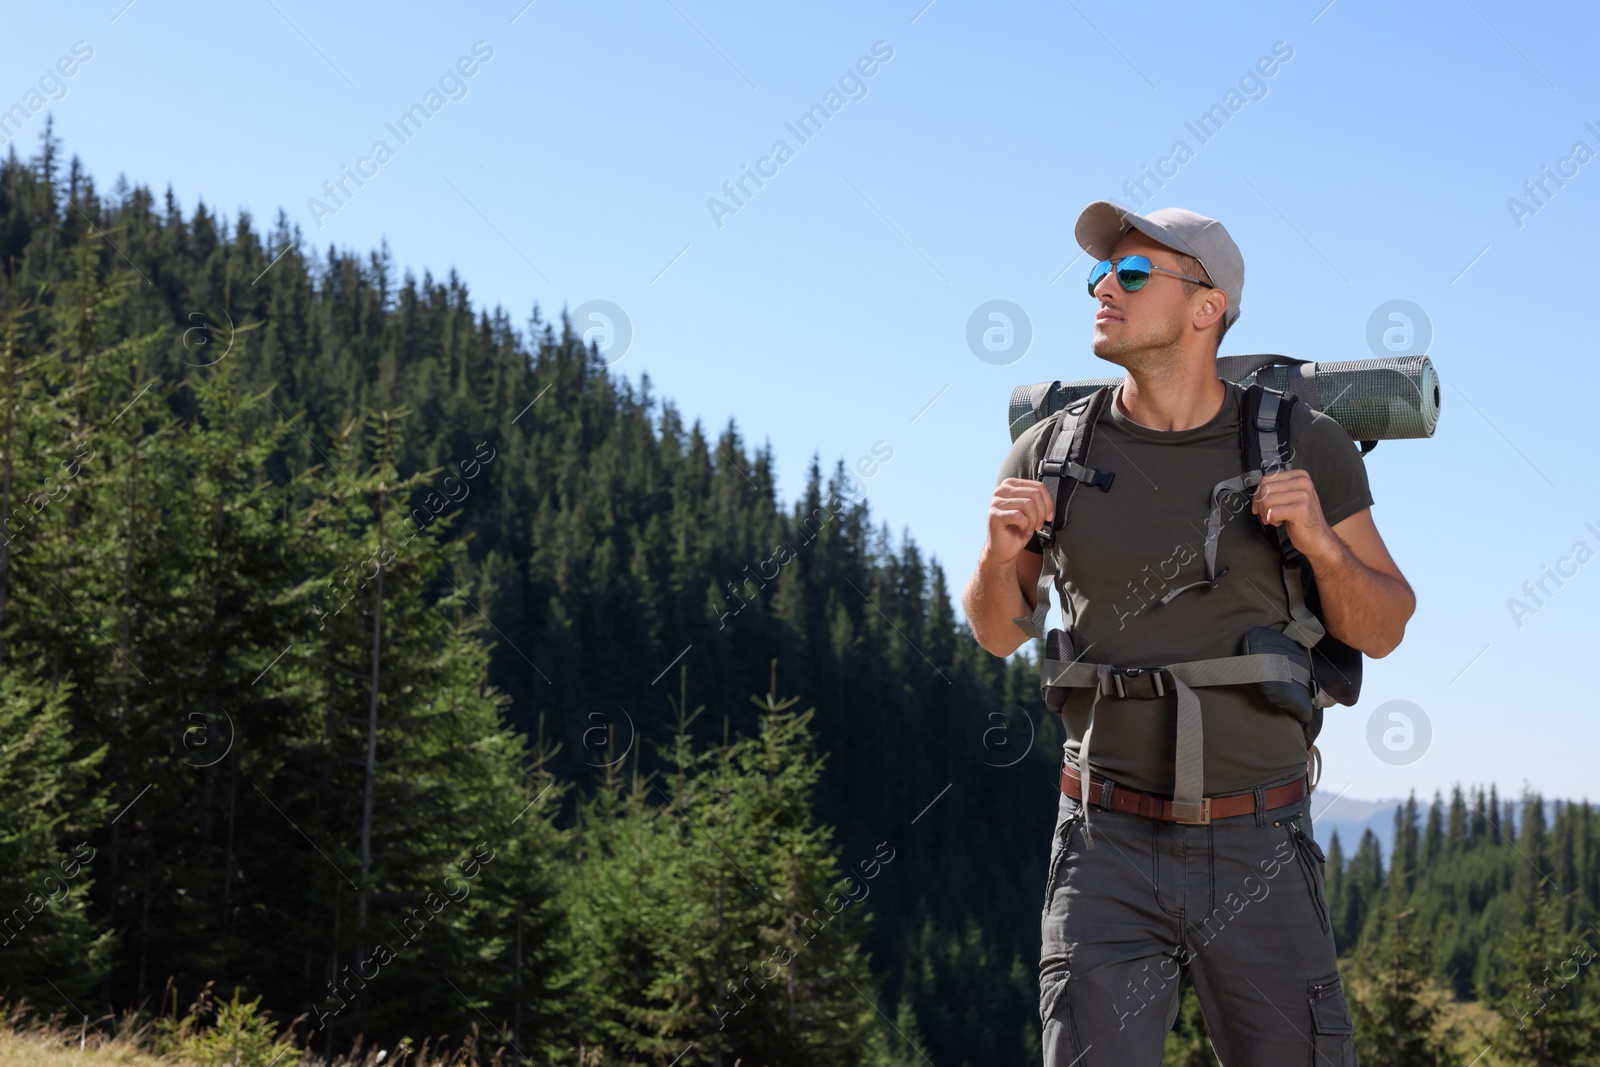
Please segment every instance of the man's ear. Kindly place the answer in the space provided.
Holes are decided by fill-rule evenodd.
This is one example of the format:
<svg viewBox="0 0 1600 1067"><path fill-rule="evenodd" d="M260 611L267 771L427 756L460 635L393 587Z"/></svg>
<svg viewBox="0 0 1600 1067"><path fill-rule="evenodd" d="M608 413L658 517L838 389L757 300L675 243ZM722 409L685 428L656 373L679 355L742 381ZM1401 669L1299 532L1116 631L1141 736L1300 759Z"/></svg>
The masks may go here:
<svg viewBox="0 0 1600 1067"><path fill-rule="evenodd" d="M1203 301L1194 314L1194 324L1198 330L1204 331L1222 320L1228 305L1227 295L1223 290L1214 288L1205 292Z"/></svg>

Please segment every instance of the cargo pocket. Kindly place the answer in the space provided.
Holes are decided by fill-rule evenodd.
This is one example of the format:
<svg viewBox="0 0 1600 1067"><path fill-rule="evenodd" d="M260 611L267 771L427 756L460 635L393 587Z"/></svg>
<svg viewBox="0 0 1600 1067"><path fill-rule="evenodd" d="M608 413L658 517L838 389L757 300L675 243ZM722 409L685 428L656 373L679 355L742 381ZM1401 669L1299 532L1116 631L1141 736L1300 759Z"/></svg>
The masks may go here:
<svg viewBox="0 0 1600 1067"><path fill-rule="evenodd" d="M1322 1067L1354 1067L1356 1062L1353 1044L1353 1026L1348 1005L1343 993L1340 976L1335 972L1327 977L1307 982L1307 996L1311 1014L1313 1049L1309 1062Z"/></svg>
<svg viewBox="0 0 1600 1067"><path fill-rule="evenodd" d="M1040 979L1041 987L1039 1008L1041 1025L1047 1026L1055 1013L1059 1001L1066 989L1070 974L1063 964L1058 962L1050 970L1042 972Z"/></svg>
<svg viewBox="0 0 1600 1067"><path fill-rule="evenodd" d="M1048 912L1056 890L1064 859L1068 852L1072 832L1082 819L1082 806L1080 802L1063 794L1062 807L1058 812L1058 821L1054 835L1046 882L1043 905L1041 911L1042 915Z"/></svg>
<svg viewBox="0 0 1600 1067"><path fill-rule="evenodd" d="M1323 889L1324 881L1325 857L1320 847L1311 836L1304 831L1299 822L1299 818L1295 817L1284 822L1296 851L1297 857L1311 898L1318 917L1320 929L1326 934L1331 930L1330 921Z"/></svg>

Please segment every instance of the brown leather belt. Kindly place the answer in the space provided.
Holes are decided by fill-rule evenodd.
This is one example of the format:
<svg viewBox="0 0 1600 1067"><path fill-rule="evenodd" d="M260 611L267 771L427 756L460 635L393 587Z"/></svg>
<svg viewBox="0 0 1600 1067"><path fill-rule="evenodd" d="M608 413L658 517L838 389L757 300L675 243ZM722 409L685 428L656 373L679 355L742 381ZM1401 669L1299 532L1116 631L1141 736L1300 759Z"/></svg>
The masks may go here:
<svg viewBox="0 0 1600 1067"><path fill-rule="evenodd" d="M1139 791L1091 774L1090 788L1096 805L1104 808L1105 788L1110 785L1110 808L1155 819L1193 825L1209 824L1213 819L1254 813L1256 809L1256 791L1202 798L1202 816L1199 820L1177 819L1172 813L1172 800L1168 797ZM1295 782L1266 789L1264 793L1264 811L1295 803L1307 795L1307 781L1303 778ZM1060 786L1062 793L1082 801L1078 771L1068 764L1062 764Z"/></svg>

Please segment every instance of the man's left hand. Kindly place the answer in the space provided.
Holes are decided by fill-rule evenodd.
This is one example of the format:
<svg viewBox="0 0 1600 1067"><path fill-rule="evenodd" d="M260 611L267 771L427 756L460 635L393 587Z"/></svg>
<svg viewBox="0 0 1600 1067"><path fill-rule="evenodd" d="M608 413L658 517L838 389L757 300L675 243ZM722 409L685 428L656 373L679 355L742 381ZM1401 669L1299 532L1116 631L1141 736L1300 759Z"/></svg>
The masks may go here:
<svg viewBox="0 0 1600 1067"><path fill-rule="evenodd" d="M1310 473L1302 469L1273 472L1263 477L1252 498L1251 510L1264 524L1274 526L1286 525L1288 536L1294 547L1312 562L1337 548L1340 542L1326 522Z"/></svg>

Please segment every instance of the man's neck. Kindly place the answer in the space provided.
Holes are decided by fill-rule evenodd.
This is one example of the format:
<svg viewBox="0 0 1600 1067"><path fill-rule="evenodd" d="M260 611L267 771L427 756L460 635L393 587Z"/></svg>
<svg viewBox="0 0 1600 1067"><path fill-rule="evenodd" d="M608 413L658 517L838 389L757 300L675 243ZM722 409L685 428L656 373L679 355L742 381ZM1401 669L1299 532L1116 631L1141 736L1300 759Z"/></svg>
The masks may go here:
<svg viewBox="0 0 1600 1067"><path fill-rule="evenodd" d="M1177 370L1165 367L1159 375L1129 370L1118 393L1119 410L1132 421L1147 428L1160 431L1181 431L1205 425L1219 413L1226 398L1226 388L1216 373L1214 361L1209 360Z"/></svg>

